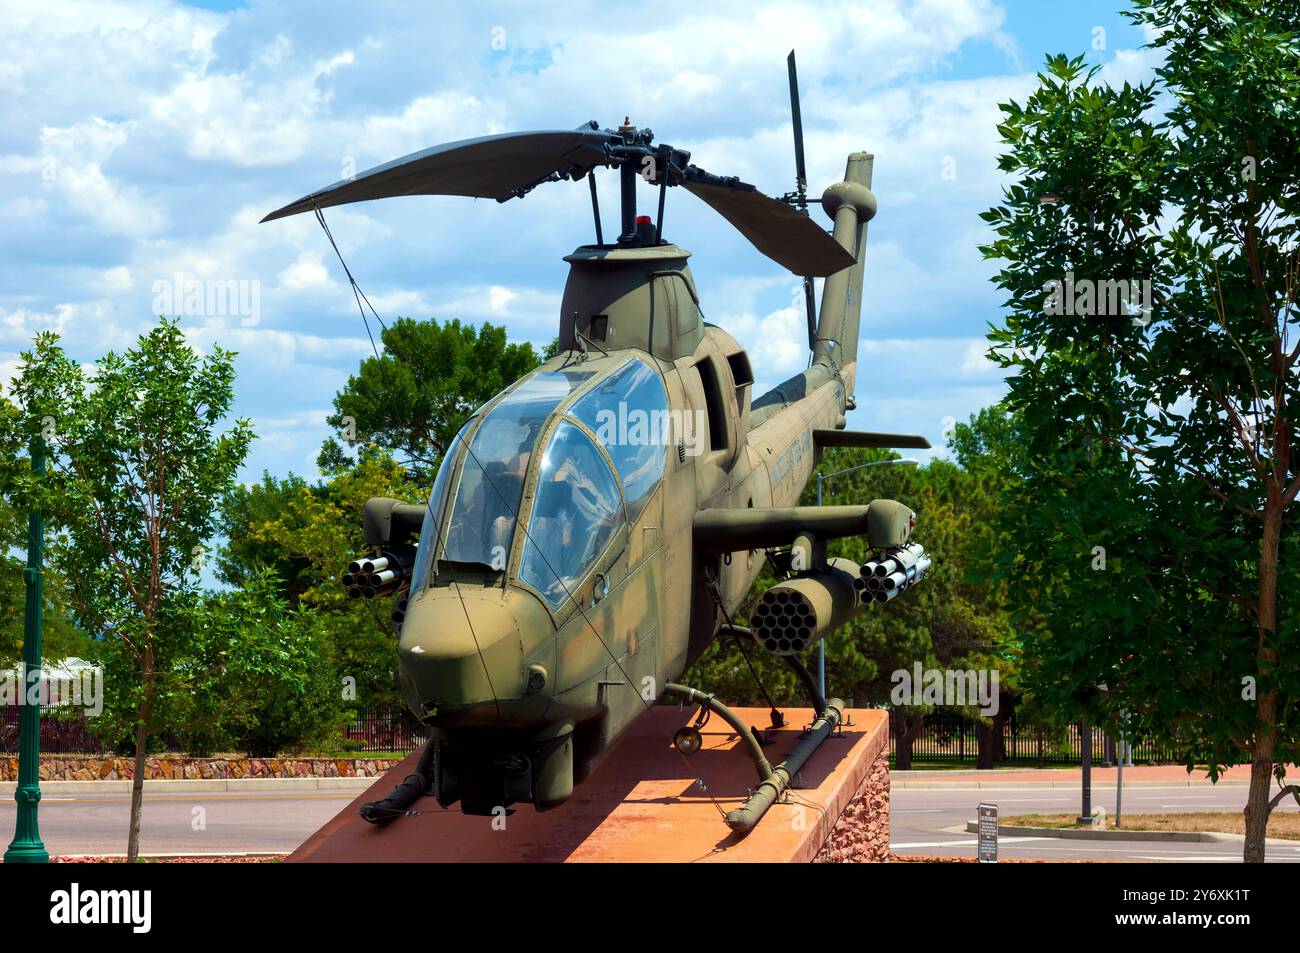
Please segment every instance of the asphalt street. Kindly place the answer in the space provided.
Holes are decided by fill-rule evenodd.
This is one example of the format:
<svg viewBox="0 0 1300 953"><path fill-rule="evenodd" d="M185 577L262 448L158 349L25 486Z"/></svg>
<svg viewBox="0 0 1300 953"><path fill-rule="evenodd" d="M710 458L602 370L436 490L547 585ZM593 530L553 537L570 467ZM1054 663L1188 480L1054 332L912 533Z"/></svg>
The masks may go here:
<svg viewBox="0 0 1300 953"><path fill-rule="evenodd" d="M244 853L285 853L291 851L356 796L350 792L146 794L141 853L148 855ZM1079 792L1065 788L894 787L891 798L891 845L896 853L973 858L977 839L963 829L981 801L997 803L1002 818L1015 814L1077 812L1079 808ZM46 795L41 804L40 827L43 840L52 854L123 854L129 813L128 794ZM1239 863L1241 843L1175 843L1087 841L1002 836L999 854L1008 858ZM1239 811L1244 802L1246 787L1172 786L1127 788L1124 795L1125 813L1164 813L1178 811ZM1300 862L1300 844L1268 847L1268 859L1273 862ZM1093 803L1114 817L1114 786L1093 786ZM0 829L12 829L14 803L0 799ZM1297 811L1294 802L1286 801L1277 810Z"/></svg>
<svg viewBox="0 0 1300 953"><path fill-rule="evenodd" d="M356 797L355 792L321 792L251 793L145 794L141 839L142 855L164 855L240 853L288 853ZM40 804L39 821L41 837L51 855L108 855L125 854L129 815L129 793L74 796L45 795ZM0 801L0 830L12 831L15 806L12 800Z"/></svg>
<svg viewBox="0 0 1300 953"><path fill-rule="evenodd" d="M965 823L975 818L977 805L982 802L996 803L1001 818L1019 814L1080 812L1080 792L1061 787L1030 789L1021 787L948 789L896 787L892 790L890 819L891 849L900 854L963 857L975 857L976 836L965 832ZM1241 842L1195 843L1075 840L1042 837L1024 838L1004 836L999 837L1000 857L1051 860L1071 859L1146 862L1240 863ZM1211 811L1240 811L1245 803L1246 787L1183 786L1126 788L1123 795L1124 814ZM1109 817L1114 817L1115 795L1113 784L1105 787L1093 785L1092 798L1094 808L1104 806ZM1267 848L1269 862L1300 862L1300 841L1291 846ZM1294 800L1278 806L1277 810L1297 811Z"/></svg>

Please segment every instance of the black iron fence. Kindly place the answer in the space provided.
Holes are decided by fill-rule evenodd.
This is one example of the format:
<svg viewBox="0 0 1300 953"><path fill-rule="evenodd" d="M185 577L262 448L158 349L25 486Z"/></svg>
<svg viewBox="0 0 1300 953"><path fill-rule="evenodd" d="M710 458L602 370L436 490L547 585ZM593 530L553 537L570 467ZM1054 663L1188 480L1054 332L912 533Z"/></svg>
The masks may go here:
<svg viewBox="0 0 1300 953"><path fill-rule="evenodd" d="M1000 741L991 738L996 763L1032 766L1072 765L1081 763L1082 733L1080 725L1051 726L1019 721L1013 717L1002 725ZM371 706L354 709L343 727L335 751L363 753L410 753L424 746L428 733L407 709ZM912 742L912 762L918 765L941 762L976 764L980 748L980 728L977 722L952 712L936 712L925 716L922 727ZM49 754L110 754L113 750L95 732L83 709L51 706L42 708L41 729L41 752ZM1131 739L1133 764L1178 763L1180 753L1173 747L1144 739ZM0 755L15 756L19 749L19 705L0 706ZM1093 760L1096 765L1115 761L1115 740L1096 727L1093 731ZM896 711L890 718L890 755L894 762L905 723ZM159 740L167 751L180 752L175 738L166 735Z"/></svg>
<svg viewBox="0 0 1300 953"><path fill-rule="evenodd" d="M384 752L407 753L423 747L427 740L427 731L406 708L396 709L384 707L363 707L355 710L351 720L344 729L343 749L361 752Z"/></svg>
<svg viewBox="0 0 1300 953"><path fill-rule="evenodd" d="M1001 737L993 736L985 741L994 748L995 763L1031 766L1074 765L1081 763L1084 732L1080 723L1057 726L1017 721L1014 716L1001 725ZM952 712L936 712L925 716L920 731L912 741L911 758L917 764L944 762L976 764L980 750L980 724L974 720ZM1180 753L1175 746L1138 738L1126 738L1125 742L1132 745L1131 764L1180 763ZM1092 728L1092 759L1094 764L1114 763L1117 755L1117 739L1099 728ZM890 717L890 756L896 761L899 743L905 727L902 718L895 711Z"/></svg>
<svg viewBox="0 0 1300 953"><path fill-rule="evenodd" d="M79 753L98 754L107 753L101 740L92 730L83 709L66 706L42 706L40 725L40 751L52 753ZM19 726L21 705L2 705L0 709L0 754L17 754L19 750Z"/></svg>

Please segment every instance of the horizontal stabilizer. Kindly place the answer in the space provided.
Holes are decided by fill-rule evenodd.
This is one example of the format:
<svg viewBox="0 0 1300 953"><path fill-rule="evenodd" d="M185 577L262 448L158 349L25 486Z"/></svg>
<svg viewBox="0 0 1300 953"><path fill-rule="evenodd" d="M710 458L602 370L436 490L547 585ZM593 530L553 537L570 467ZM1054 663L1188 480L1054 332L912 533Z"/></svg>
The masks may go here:
<svg viewBox="0 0 1300 953"><path fill-rule="evenodd" d="M814 429L813 434L814 443L819 447L886 448L928 449L932 446L925 436L857 431L826 429Z"/></svg>

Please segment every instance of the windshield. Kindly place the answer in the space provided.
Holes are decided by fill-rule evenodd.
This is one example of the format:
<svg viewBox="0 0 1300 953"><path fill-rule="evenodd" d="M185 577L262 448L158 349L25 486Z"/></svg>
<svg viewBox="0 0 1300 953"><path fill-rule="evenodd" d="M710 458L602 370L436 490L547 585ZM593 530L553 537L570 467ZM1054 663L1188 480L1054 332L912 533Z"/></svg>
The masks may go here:
<svg viewBox="0 0 1300 953"><path fill-rule="evenodd" d="M558 425L543 455L519 578L540 592L553 609L558 609L582 581L611 540L624 516L617 482L599 450L579 427L566 421Z"/></svg>
<svg viewBox="0 0 1300 953"><path fill-rule="evenodd" d="M449 561L480 564L504 570L519 511L525 478L533 446L551 411L594 372L587 369L537 373L526 379L493 407L471 438L464 459L459 486L447 528L447 538L443 558Z"/></svg>
<svg viewBox="0 0 1300 953"><path fill-rule="evenodd" d="M622 482L630 522L635 522L662 478L665 458L664 449L672 440L666 392L659 374L645 363L634 359L624 364L574 402L569 414L587 425L607 451Z"/></svg>
<svg viewBox="0 0 1300 953"><path fill-rule="evenodd" d="M411 595L413 596L428 583L433 559L438 543L438 528L446 497L450 475L453 470L458 448L475 421L472 417L462 427L442 457L428 500L421 528L411 579Z"/></svg>

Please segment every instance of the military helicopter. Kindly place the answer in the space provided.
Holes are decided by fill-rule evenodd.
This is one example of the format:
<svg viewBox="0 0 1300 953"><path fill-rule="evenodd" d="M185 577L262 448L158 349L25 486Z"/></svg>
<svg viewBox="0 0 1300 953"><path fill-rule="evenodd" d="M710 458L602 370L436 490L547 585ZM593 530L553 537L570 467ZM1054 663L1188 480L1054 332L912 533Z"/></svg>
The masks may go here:
<svg viewBox="0 0 1300 953"><path fill-rule="evenodd" d="M546 184L588 179L596 239L571 253L559 324L559 352L470 415L441 462L425 506L372 498L364 509L364 535L375 554L352 562L342 580L353 598L393 597L400 681L408 706L431 732L417 768L389 797L362 807L365 819L386 824L427 794L470 815L490 815L518 802L546 811L565 802L639 715L660 699L676 697L732 724L754 762L759 781L748 802L725 817L733 831L749 831L843 717L844 702L824 698L799 656L873 603L886 603L924 578L931 560L910 538L916 514L896 500L820 508L795 504L826 447L930 447L925 437L846 431L854 394L867 224L878 208L871 186L873 155L851 153L843 180L824 189L820 204L834 224L830 234L810 217L794 51L788 61L796 163L795 190L775 199L736 178L711 174L690 163L690 155L628 122L606 130L593 121L573 130L518 132L444 144L400 158L306 196L266 216L264 221L359 201L406 195L459 195L510 201ZM706 322L686 249L664 238L665 197L679 187L714 209L765 255L803 279L811 358L806 369L756 398L750 359L731 334ZM797 674L818 717L786 761L772 766L757 732L712 695L676 681L720 634L783 657ZM621 228L614 241L605 243L594 175L607 167L620 177ZM733 623L767 557L784 579L757 599L749 628ZM865 535L872 555L862 566L826 556L827 539ZM657 218L637 214L637 178L658 187ZM685 755L699 749L699 732L687 725L673 741ZM818 315L813 277L825 278Z"/></svg>

